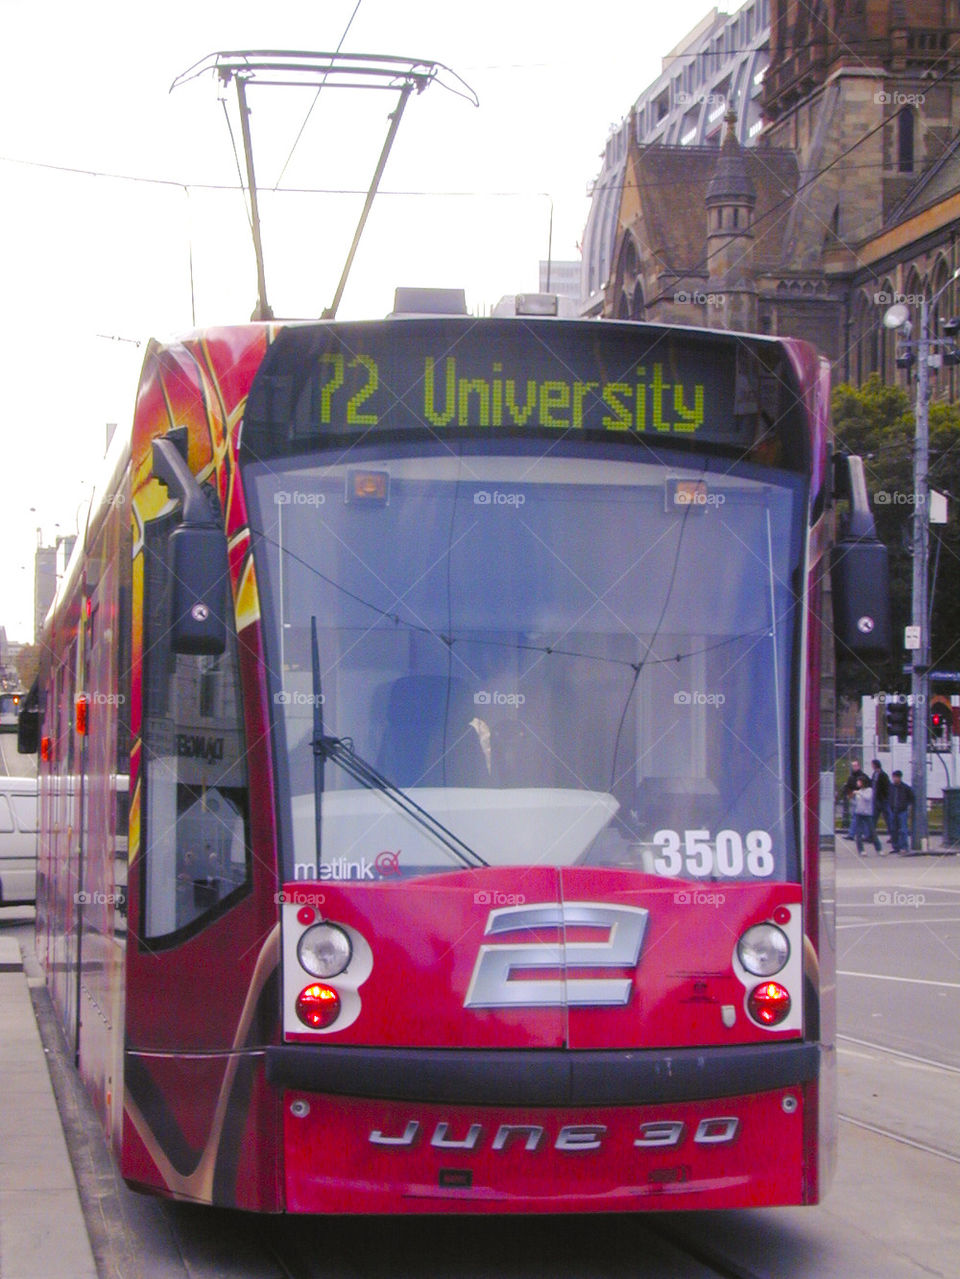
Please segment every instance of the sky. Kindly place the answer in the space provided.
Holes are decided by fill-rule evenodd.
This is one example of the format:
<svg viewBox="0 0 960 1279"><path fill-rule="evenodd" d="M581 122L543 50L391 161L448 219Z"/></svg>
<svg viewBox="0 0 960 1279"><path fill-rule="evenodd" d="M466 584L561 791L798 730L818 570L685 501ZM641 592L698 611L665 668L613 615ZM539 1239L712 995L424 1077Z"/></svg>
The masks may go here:
<svg viewBox="0 0 960 1279"><path fill-rule="evenodd" d="M173 80L214 50L333 50L396 55L444 63L475 92L480 107L434 83L409 101L344 294L339 318L377 318L389 312L397 285L463 287L472 313L485 313L505 294L538 289L538 261L576 259L605 140L661 68L661 58L710 11L708 0L591 0L378 0L166 1L161 5L0 0L0 38L6 51L0 87L0 370L3 392L0 438L7 477L0 512L0 619L9 640L33 641L33 550L79 528L101 467L108 423L129 432L144 344L209 324L245 322L257 296L254 253L221 91L211 71L170 91ZM268 297L277 317L317 317L332 299L396 98L383 92L314 91L251 88L251 125L261 206ZM233 86L225 96L235 140L240 145ZM734 13L742 0L729 0L720 9Z"/></svg>

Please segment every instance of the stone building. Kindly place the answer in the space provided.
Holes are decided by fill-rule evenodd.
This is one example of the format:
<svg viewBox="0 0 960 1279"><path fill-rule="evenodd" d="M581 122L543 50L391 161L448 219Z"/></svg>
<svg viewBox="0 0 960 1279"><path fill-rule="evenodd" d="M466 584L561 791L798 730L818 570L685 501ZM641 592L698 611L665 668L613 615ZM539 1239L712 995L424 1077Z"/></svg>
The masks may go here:
<svg viewBox="0 0 960 1279"><path fill-rule="evenodd" d="M872 371L894 380L894 337L880 325L884 310L896 299L915 307L947 282L960 260L960 2L950 0L770 0L769 62L762 89L763 129L754 146L742 147L731 116L721 147L644 144L630 131L601 301L592 313L792 335L811 339L834 363L836 377L862 382ZM939 316L960 312L960 290L951 284L937 309ZM940 371L937 393L952 394L956 369ZM584 255L595 253L588 227Z"/></svg>
<svg viewBox="0 0 960 1279"><path fill-rule="evenodd" d="M610 274L612 246L616 231L619 194L624 185L624 171L631 142L646 145L654 142L668 147L720 146L726 113L731 108L737 113L736 134L741 143L751 143L762 129L761 92L769 56L769 0L746 0L733 16L715 7L662 58L661 74L637 96L626 117L607 139L602 158L602 168L595 182L591 213L586 235L580 291L589 312L598 314L603 308L603 286Z"/></svg>

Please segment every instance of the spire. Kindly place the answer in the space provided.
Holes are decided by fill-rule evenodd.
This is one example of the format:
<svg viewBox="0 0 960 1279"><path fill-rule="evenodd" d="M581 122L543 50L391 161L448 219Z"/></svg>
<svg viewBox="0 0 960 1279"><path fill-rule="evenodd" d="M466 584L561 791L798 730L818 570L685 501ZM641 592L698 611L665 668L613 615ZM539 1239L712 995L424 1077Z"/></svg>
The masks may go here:
<svg viewBox="0 0 960 1279"><path fill-rule="evenodd" d="M716 167L707 189L706 202L708 207L719 204L748 205L752 208L756 201L756 189L750 176L744 150L737 141L736 132L737 115L730 106L725 115L725 130Z"/></svg>

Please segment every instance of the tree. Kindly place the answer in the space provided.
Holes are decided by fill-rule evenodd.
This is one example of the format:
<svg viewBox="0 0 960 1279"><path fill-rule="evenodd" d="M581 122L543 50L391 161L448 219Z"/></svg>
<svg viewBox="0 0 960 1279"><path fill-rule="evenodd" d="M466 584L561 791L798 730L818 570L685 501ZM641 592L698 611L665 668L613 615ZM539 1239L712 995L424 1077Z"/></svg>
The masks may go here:
<svg viewBox="0 0 960 1279"><path fill-rule="evenodd" d="M19 651L16 661L17 672L20 688L29 689L38 674L41 650L39 645L24 644Z"/></svg>
<svg viewBox="0 0 960 1279"><path fill-rule="evenodd" d="M912 394L900 386L886 386L876 374L860 388L839 384L833 394L833 421L837 446L862 456L879 536L888 547L890 560L893 651L890 661L874 665L870 671L860 665L839 668L837 692L846 697L872 692L908 692L910 678L903 673L906 655L901 645L905 626L911 623L912 585L913 454L915 423ZM948 525L931 525L932 620L931 652L933 667L960 669L960 539L955 502ZM960 495L960 410L954 405L937 402L930 406L930 486L938 491Z"/></svg>

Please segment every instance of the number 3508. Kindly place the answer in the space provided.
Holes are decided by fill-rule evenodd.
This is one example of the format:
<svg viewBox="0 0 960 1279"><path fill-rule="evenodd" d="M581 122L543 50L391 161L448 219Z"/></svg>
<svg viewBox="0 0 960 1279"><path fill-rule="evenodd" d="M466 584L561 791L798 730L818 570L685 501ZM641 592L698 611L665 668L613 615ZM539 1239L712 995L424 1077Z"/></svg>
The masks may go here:
<svg viewBox="0 0 960 1279"><path fill-rule="evenodd" d="M760 830L749 831L744 838L736 830L722 829L713 837L707 829L694 829L681 832L662 828L653 835L653 842L660 851L654 863L656 873L665 876L678 876L684 874L694 877L737 877L746 872L754 877L767 877L773 874L775 864L770 833Z"/></svg>

